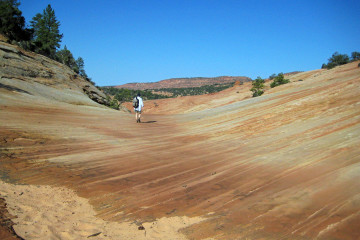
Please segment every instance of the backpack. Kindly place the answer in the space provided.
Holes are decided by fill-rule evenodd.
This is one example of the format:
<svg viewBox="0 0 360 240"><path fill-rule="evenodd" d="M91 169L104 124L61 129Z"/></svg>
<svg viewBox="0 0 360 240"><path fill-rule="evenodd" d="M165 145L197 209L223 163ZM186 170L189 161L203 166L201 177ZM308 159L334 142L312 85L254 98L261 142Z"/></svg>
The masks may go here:
<svg viewBox="0 0 360 240"><path fill-rule="evenodd" d="M134 108L138 108L139 106L139 100L136 96L133 100L133 106Z"/></svg>

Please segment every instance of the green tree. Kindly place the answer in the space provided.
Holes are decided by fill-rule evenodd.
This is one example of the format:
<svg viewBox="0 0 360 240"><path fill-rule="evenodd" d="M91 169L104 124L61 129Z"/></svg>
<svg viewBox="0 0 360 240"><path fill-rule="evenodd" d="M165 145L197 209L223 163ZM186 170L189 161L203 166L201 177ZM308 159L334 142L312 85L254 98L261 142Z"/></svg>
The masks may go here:
<svg viewBox="0 0 360 240"><path fill-rule="evenodd" d="M46 56L50 57L54 59L55 57L56 50L60 47L60 43L63 36L59 31L60 22L56 19L55 12L51 7L50 3L41 15L39 12L32 20L31 25L34 30L34 41L38 48L37 51L42 54Z"/></svg>
<svg viewBox="0 0 360 240"><path fill-rule="evenodd" d="M84 61L82 57L78 57L78 59L76 61L76 65L77 65L80 76L84 77L86 80L88 77L85 71L84 66L85 66Z"/></svg>
<svg viewBox="0 0 360 240"><path fill-rule="evenodd" d="M134 95L135 95L133 90L127 89L118 89L117 93L115 94L114 99L115 99L122 103L122 102L131 101Z"/></svg>
<svg viewBox="0 0 360 240"><path fill-rule="evenodd" d="M351 57L352 61L355 61L360 60L360 52L352 52Z"/></svg>
<svg viewBox="0 0 360 240"><path fill-rule="evenodd" d="M29 41L32 36L32 31L29 29L25 29L25 19L22 15L22 12L18 8L20 4L17 0L0 0L0 33L4 35L10 39L8 40L23 41Z"/></svg>
<svg viewBox="0 0 360 240"><path fill-rule="evenodd" d="M335 52L332 56L332 57L328 59L328 63L327 64L323 64L322 67L323 68L331 69L337 66L342 65L348 63L349 63L349 56L346 54L340 54L337 52Z"/></svg>
<svg viewBox="0 0 360 240"><path fill-rule="evenodd" d="M66 45L65 44L64 48L56 52L56 60L68 66L76 72L78 73L78 68L75 60L70 50L68 50Z"/></svg>
<svg viewBox="0 0 360 240"><path fill-rule="evenodd" d="M71 69L90 82L91 82L91 79L89 79L85 71L84 66L84 61L82 57L77 58L77 60L75 60L72 53L67 48L65 44L64 49L63 49L56 52L56 60L70 67Z"/></svg>
<svg viewBox="0 0 360 240"><path fill-rule="evenodd" d="M279 73L274 79L274 80L270 85L271 88L273 88L280 85L284 84L289 83L289 80L284 78L284 74L283 73Z"/></svg>
<svg viewBox="0 0 360 240"><path fill-rule="evenodd" d="M277 75L275 73L270 76L269 77L270 80L273 80Z"/></svg>
<svg viewBox="0 0 360 240"><path fill-rule="evenodd" d="M265 81L261 77L257 77L257 79L252 82L252 86L251 90L253 93L253 97L261 96L264 92L264 85Z"/></svg>

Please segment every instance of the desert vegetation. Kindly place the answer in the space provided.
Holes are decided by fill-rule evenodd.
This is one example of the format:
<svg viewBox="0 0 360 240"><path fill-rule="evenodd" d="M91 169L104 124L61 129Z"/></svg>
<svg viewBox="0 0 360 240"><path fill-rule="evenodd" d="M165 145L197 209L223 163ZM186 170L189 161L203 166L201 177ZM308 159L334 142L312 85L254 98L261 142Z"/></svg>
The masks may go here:
<svg viewBox="0 0 360 240"><path fill-rule="evenodd" d="M260 77L256 77L258 78L252 82L252 86L251 90L253 93L253 97L261 96L264 92L264 86L265 80Z"/></svg>
<svg viewBox="0 0 360 240"><path fill-rule="evenodd" d="M258 78L252 82L252 88L249 90L253 92L253 95L251 96L256 97L260 96L264 93L265 81L265 80L260 77L256 77ZM273 74L268 78L273 81L271 82L270 87L273 88L290 82L289 79L285 79L283 72L278 74Z"/></svg>
<svg viewBox="0 0 360 240"><path fill-rule="evenodd" d="M273 82L270 85L271 88L278 87L276 86L282 85L290 82L289 81L287 78L286 80L283 73L279 73L276 77L273 78Z"/></svg>
<svg viewBox="0 0 360 240"><path fill-rule="evenodd" d="M167 92L172 94L172 97L185 96L203 95L206 94L218 92L226 89L231 87L235 84L234 83L231 83L227 84L219 84L207 85L199 87L179 88L167 88L157 89L162 92Z"/></svg>
<svg viewBox="0 0 360 240"><path fill-rule="evenodd" d="M331 69L337 66L343 65L354 61L360 60L360 52L357 52L355 51L351 53L351 57L350 57L346 54L341 54L337 52L336 52L328 59L328 63L326 65L325 62L322 66L322 69Z"/></svg>
<svg viewBox="0 0 360 240"><path fill-rule="evenodd" d="M119 104L126 102L132 101L132 100L139 92L144 100L151 100L169 98L173 98L181 96L188 96L201 95L218 92L233 86L234 82L229 84L221 84L207 85L199 87L179 88L166 88L158 89L136 90L123 88L105 87L101 88L104 93L108 95L111 103L111 107L115 109L119 109Z"/></svg>
<svg viewBox="0 0 360 240"><path fill-rule="evenodd" d="M136 93L140 93L143 99L146 100L159 99L163 98L167 98L168 96L158 94L154 94L151 90L136 90L121 88L107 87L103 87L102 89L107 95L112 96L121 103L121 102L125 102L132 101L132 99L138 94Z"/></svg>
<svg viewBox="0 0 360 240"><path fill-rule="evenodd" d="M107 98L107 100L109 103L109 107L116 110L119 110L120 106L119 102L112 96L111 98L108 94L106 94Z"/></svg>
<svg viewBox="0 0 360 240"><path fill-rule="evenodd" d="M138 94L136 93L140 93L144 100L148 100L157 99L167 98L168 96L153 93L151 90L136 90L121 88L107 87L103 87L99 89L102 90L107 96L108 100L110 104L109 107L114 109L119 110L121 104L125 102L129 102Z"/></svg>
<svg viewBox="0 0 360 240"><path fill-rule="evenodd" d="M123 88L105 87L100 88L107 94L113 96L120 102L127 102L131 101L134 96L139 92L144 99L145 100L150 100L167 98L171 98L185 96L190 96L201 95L218 92L233 86L235 84L231 83L232 84L220 84L208 85L199 87L181 88L164 88L158 89L136 90Z"/></svg>

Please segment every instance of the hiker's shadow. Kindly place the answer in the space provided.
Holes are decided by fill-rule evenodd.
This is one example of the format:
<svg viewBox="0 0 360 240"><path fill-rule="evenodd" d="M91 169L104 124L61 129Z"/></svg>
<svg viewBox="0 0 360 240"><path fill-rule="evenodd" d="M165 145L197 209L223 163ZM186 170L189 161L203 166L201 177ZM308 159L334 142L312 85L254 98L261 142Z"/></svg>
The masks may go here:
<svg viewBox="0 0 360 240"><path fill-rule="evenodd" d="M145 122L140 122L143 123L154 123L158 121L147 121Z"/></svg>

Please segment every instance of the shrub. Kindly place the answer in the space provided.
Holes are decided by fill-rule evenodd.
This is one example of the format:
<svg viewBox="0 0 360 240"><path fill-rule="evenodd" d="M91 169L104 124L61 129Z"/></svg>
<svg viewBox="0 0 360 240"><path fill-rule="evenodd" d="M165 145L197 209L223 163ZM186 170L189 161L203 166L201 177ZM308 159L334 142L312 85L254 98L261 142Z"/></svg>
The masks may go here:
<svg viewBox="0 0 360 240"><path fill-rule="evenodd" d="M322 68L331 69L337 66L345 64L350 62L349 57L347 54L340 54L337 52L335 52L332 56L332 57L328 59L328 63L322 65Z"/></svg>
<svg viewBox="0 0 360 240"><path fill-rule="evenodd" d="M116 99L109 97L111 96L106 95L107 101L109 103L109 107L116 110L119 110L119 106L120 108L118 101Z"/></svg>
<svg viewBox="0 0 360 240"><path fill-rule="evenodd" d="M119 104L117 100L116 99L112 99L112 101L110 101L110 108L112 108L118 110L119 110Z"/></svg>
<svg viewBox="0 0 360 240"><path fill-rule="evenodd" d="M354 61L360 60L360 52L352 52L351 57L353 62Z"/></svg>
<svg viewBox="0 0 360 240"><path fill-rule="evenodd" d="M205 94L218 92L231 87L234 86L234 83L230 83L226 84L222 84L206 85L199 87L179 88L167 88L157 89L160 91L167 92L171 93L173 97L182 96L202 95Z"/></svg>
<svg viewBox="0 0 360 240"><path fill-rule="evenodd" d="M79 71L76 71L76 62L74 58L72 53L68 49L66 45L65 44L64 48L56 52L55 59L59 62L66 65L76 72L77 73L79 73Z"/></svg>
<svg viewBox="0 0 360 240"><path fill-rule="evenodd" d="M17 43L19 46L25 50L30 51L35 51L36 45L31 41L21 41Z"/></svg>
<svg viewBox="0 0 360 240"><path fill-rule="evenodd" d="M253 97L261 96L264 92L263 87L264 89L264 84L265 80L260 77L256 77L258 78L252 82L252 86L251 90L253 93Z"/></svg>
<svg viewBox="0 0 360 240"><path fill-rule="evenodd" d="M273 80L277 75L275 73L270 76L269 77L270 80Z"/></svg>
<svg viewBox="0 0 360 240"><path fill-rule="evenodd" d="M274 80L270 85L271 88L273 88L277 86L285 84L290 82L289 79L285 79L283 73L279 73L274 79Z"/></svg>
<svg viewBox="0 0 360 240"><path fill-rule="evenodd" d="M120 102L126 102L131 101L139 92L144 100L148 100L168 98L173 98L179 96L199 95L218 92L233 86L233 82L228 84L207 85L201 87L179 88L168 88L156 89L138 90L134 90L121 88L107 87L103 87L102 90L108 95L112 96ZM161 92L166 92L162 95ZM159 94L155 92L160 92ZM167 95L166 93L171 93Z"/></svg>

